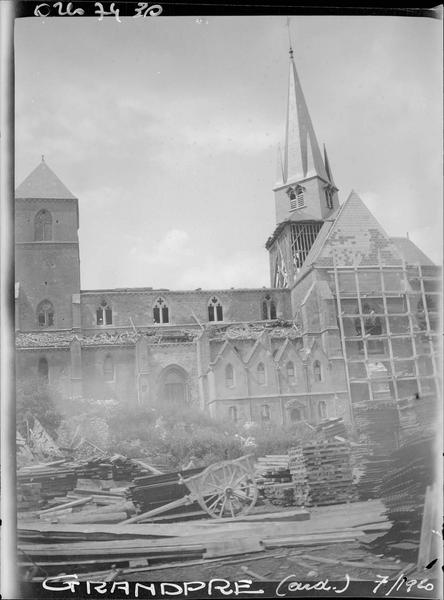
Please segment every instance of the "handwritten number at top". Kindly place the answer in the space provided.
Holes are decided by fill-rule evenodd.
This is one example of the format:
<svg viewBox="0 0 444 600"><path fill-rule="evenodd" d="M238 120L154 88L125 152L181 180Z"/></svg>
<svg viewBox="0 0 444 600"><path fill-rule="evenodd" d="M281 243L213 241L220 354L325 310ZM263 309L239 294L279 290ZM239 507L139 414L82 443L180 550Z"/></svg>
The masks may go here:
<svg viewBox="0 0 444 600"><path fill-rule="evenodd" d="M149 6L149 2L138 2L138 7L135 9L136 13L133 17L134 18L150 16L157 16L162 13L163 9L160 5L155 5Z"/></svg>
<svg viewBox="0 0 444 600"><path fill-rule="evenodd" d="M34 11L34 16L46 18L44 17L54 16L54 11L57 16L81 16L85 15L85 10L79 7L75 7L73 2L64 3L61 1L53 3L42 2L36 5ZM135 14L131 17L136 18L151 16L152 17L159 16L163 11L162 5L157 4L149 5L149 2L138 2L135 8ZM120 9L116 6L116 2L110 3L109 10L105 9L102 2L94 2L95 9L94 14L98 16L101 22L105 16L114 16L119 23L121 23L120 16Z"/></svg>

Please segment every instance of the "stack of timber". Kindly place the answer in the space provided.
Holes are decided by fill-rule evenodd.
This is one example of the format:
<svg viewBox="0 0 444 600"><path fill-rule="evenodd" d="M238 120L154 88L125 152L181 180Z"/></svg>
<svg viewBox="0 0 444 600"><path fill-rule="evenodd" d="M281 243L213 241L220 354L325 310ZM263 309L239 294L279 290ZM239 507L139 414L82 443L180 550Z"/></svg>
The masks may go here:
<svg viewBox="0 0 444 600"><path fill-rule="evenodd" d="M301 446L289 448L289 466L294 488L294 504L297 506L304 506L307 504L310 490L308 480L307 472L304 460L303 451Z"/></svg>
<svg viewBox="0 0 444 600"><path fill-rule="evenodd" d="M262 497L266 499L274 505L285 506L293 506L296 504L294 491L294 486L291 475L289 465L290 460L288 455L265 455L267 456L258 458L255 468L257 485Z"/></svg>
<svg viewBox="0 0 444 600"><path fill-rule="evenodd" d="M433 393L423 394L421 396L417 395L414 400L414 407L417 419L419 424L419 428L424 434L431 433L436 425L437 419L439 417L441 408L440 403L440 396Z"/></svg>
<svg viewBox="0 0 444 600"><path fill-rule="evenodd" d="M138 513L144 513L158 508L166 504L184 497L189 494L188 488L179 481L181 477L185 478L198 474L205 469L202 467L157 475L153 475L135 478L127 490L126 494L127 498L131 500L136 508ZM150 521L175 519L178 515L182 516L186 514L190 517L201 517L206 514L196 501L191 504L175 508L160 516L151 518Z"/></svg>
<svg viewBox="0 0 444 600"><path fill-rule="evenodd" d="M310 501L311 505L319 506L344 502L356 501L356 495L350 462L350 446L348 442L330 441L319 442L303 446L304 461L307 472L310 489Z"/></svg>
<svg viewBox="0 0 444 600"><path fill-rule="evenodd" d="M77 480L77 475L73 466L57 465L53 463L24 467L17 472L17 492L20 497L27 496L29 504L29 484L39 484L40 488L34 487L33 502L34 506L26 506L26 508L37 508L45 503L50 499L64 495L75 488ZM19 508L25 508L23 501ZM37 497L37 489L39 492L39 497Z"/></svg>
<svg viewBox="0 0 444 600"><path fill-rule="evenodd" d="M415 559L418 553L426 490L427 486L432 486L434 479L434 439L432 435L414 440L400 448L391 455L391 462L381 478L380 494L383 502L386 507L386 513L392 524L392 528L382 537L373 541L372 548L379 552L388 552L394 556L411 561Z"/></svg>
<svg viewBox="0 0 444 600"><path fill-rule="evenodd" d="M373 456L369 455L365 461L363 473L360 478L357 488L360 501L379 498L381 496L380 487L383 476L385 475L392 464L392 458L389 456Z"/></svg>
<svg viewBox="0 0 444 600"><path fill-rule="evenodd" d="M105 459L102 457L97 458L92 458L79 464L74 463L74 469L77 477L80 478L104 480L111 479L113 478L113 473L111 461Z"/></svg>
<svg viewBox="0 0 444 600"><path fill-rule="evenodd" d="M360 430L366 437L368 441L370 453L374 455L386 456L392 453L397 447L397 441L399 437L399 416L397 406L392 402L376 402L370 407L368 405L355 407L355 413L356 423Z"/></svg>
<svg viewBox="0 0 444 600"><path fill-rule="evenodd" d="M18 510L37 510L46 506L68 501L74 499L69 495L74 492L83 495L88 495L95 489L94 495L110 495L104 490L119 486L118 481L123 488L134 477L144 475L151 471L159 472L145 463L119 455L108 458L97 456L84 460L77 460L63 459L47 463L24 466L18 470L17 477Z"/></svg>
<svg viewBox="0 0 444 600"><path fill-rule="evenodd" d="M347 433L343 419L339 417L340 418L327 418L321 421L321 422L316 428L317 433L322 434L326 439L330 439L336 436L343 438L347 438Z"/></svg>
<svg viewBox="0 0 444 600"><path fill-rule="evenodd" d="M274 482L283 483L291 482L291 476L289 468L289 458L288 453L284 455L267 455L264 457L259 457L255 466L256 475L258 479L270 480Z"/></svg>
<svg viewBox="0 0 444 600"><path fill-rule="evenodd" d="M117 454L110 457L109 461L112 466L112 477L114 481L124 481L129 482L138 477L146 475L150 472L154 472L159 473L159 471L137 459L130 459L122 455Z"/></svg>
<svg viewBox="0 0 444 600"><path fill-rule="evenodd" d="M17 511L35 510L39 509L43 505L45 501L41 498L41 483L18 483L17 488Z"/></svg>

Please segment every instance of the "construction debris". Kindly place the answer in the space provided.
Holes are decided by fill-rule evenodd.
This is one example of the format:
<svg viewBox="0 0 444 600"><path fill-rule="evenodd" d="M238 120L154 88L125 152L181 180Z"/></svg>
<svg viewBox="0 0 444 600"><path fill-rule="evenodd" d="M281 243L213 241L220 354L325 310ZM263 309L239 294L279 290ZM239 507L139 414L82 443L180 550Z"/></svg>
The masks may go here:
<svg viewBox="0 0 444 600"><path fill-rule="evenodd" d="M434 481L434 462L435 458L434 437L429 436L414 440L403 446L391 455L389 464L384 473L380 473L381 479L380 494L387 510L387 515L392 523L391 529L383 536L375 540L370 546L374 551L383 552L409 561L416 561L419 549L421 526L427 487L432 485Z"/></svg>

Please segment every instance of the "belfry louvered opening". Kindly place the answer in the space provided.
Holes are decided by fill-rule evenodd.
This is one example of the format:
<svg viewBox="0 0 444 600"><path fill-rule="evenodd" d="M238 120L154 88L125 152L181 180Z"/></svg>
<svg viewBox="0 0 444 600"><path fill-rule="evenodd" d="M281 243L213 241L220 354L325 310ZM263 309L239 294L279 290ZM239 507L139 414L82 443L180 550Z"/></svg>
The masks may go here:
<svg viewBox="0 0 444 600"><path fill-rule="evenodd" d="M296 269L298 270L302 267L311 248L323 224L322 222L311 222L309 223L292 223L291 228L291 245L293 261Z"/></svg>

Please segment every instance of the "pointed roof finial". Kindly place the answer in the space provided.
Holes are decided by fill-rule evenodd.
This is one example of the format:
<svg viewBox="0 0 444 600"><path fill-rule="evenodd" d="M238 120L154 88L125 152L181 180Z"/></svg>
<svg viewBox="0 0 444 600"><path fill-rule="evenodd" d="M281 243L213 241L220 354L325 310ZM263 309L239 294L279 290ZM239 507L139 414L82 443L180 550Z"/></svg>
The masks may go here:
<svg viewBox="0 0 444 600"><path fill-rule="evenodd" d="M291 37L290 26L290 19L287 15L287 21L286 23L288 31L289 45L289 51L290 59L293 60L293 50Z"/></svg>
<svg viewBox="0 0 444 600"><path fill-rule="evenodd" d="M41 161L44 162L45 162L45 158L43 154L41 156Z"/></svg>

